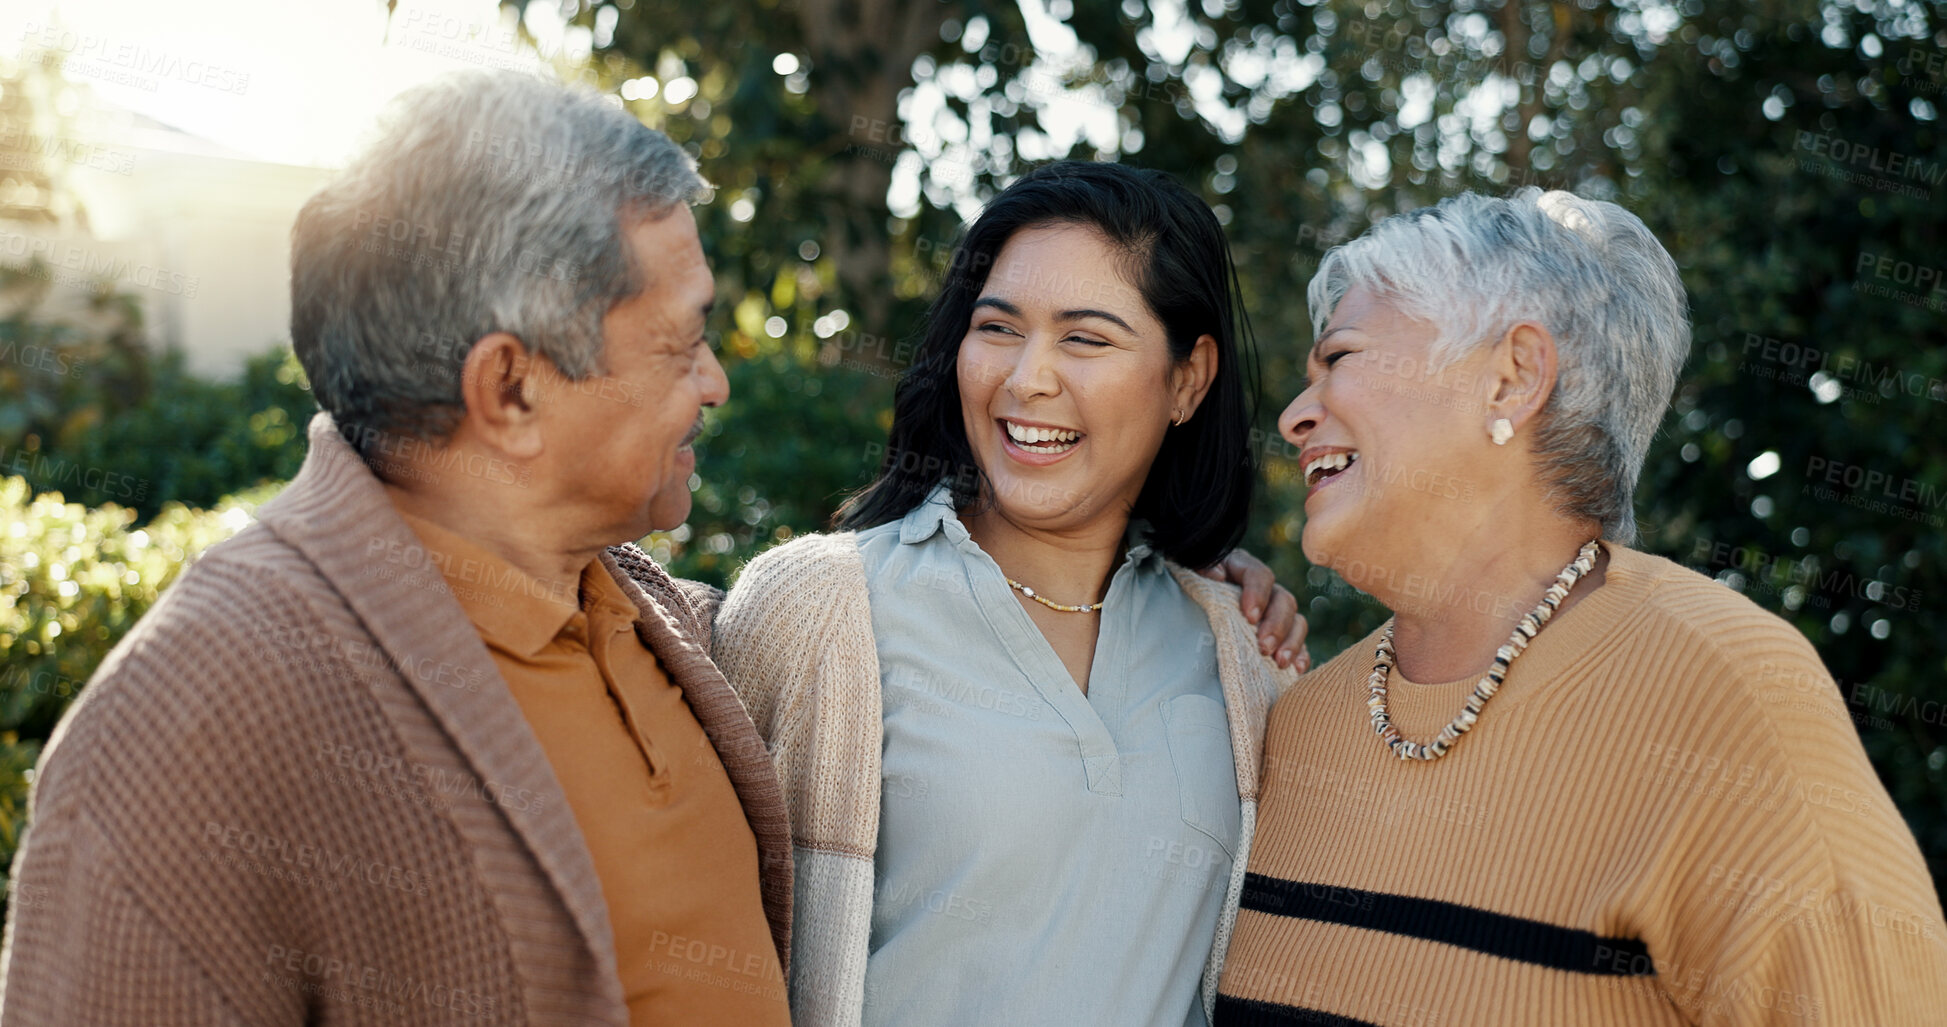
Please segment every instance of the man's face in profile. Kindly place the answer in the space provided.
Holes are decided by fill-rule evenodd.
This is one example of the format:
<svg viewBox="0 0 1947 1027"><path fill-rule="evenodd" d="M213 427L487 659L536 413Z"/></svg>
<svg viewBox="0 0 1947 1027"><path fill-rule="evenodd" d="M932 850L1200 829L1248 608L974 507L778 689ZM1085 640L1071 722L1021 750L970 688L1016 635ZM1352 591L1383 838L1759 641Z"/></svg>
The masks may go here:
<svg viewBox="0 0 1947 1027"><path fill-rule="evenodd" d="M576 382L550 382L560 399L549 407L548 446L553 466L547 472L562 492L587 505L613 537L633 539L682 524L691 510L690 478L696 467L691 445L703 406L723 403L728 398L728 381L705 336L706 319L716 294L691 211L680 205L666 214L629 223L622 234L644 279L643 291L611 308L603 320L605 373Z"/></svg>

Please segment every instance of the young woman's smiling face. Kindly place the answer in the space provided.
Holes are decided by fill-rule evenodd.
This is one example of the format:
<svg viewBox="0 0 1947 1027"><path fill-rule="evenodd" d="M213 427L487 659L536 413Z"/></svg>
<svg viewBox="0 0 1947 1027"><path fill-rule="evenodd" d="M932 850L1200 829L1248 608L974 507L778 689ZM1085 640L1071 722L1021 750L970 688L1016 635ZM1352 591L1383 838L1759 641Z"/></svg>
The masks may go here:
<svg viewBox="0 0 1947 1027"><path fill-rule="evenodd" d="M1003 246L974 306L956 364L965 431L976 460L992 487L999 514L1018 525L1046 530L1075 529L1110 511L1124 517L1134 505L1173 418L1188 420L1213 379L1216 360L1214 338L1200 338L1189 359L1180 363L1171 357L1166 331L1128 275L1135 259L1090 226L1060 224L1022 229Z"/></svg>

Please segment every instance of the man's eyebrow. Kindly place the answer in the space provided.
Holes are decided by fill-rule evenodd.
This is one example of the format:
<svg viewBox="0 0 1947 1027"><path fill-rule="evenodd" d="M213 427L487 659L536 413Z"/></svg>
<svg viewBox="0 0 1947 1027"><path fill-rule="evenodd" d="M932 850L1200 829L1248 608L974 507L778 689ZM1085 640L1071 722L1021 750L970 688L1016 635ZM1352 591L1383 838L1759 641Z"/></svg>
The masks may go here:
<svg viewBox="0 0 1947 1027"><path fill-rule="evenodd" d="M992 307L1010 316L1021 317L1023 312L1015 305L1005 300L991 296L984 296L975 301L974 305L975 309L985 306Z"/></svg>
<svg viewBox="0 0 1947 1027"><path fill-rule="evenodd" d="M1058 317L1063 320L1072 320L1086 318L1094 318L1108 321L1133 334L1136 330L1123 319L1113 313L1093 308L1084 308L1072 310L1062 311Z"/></svg>

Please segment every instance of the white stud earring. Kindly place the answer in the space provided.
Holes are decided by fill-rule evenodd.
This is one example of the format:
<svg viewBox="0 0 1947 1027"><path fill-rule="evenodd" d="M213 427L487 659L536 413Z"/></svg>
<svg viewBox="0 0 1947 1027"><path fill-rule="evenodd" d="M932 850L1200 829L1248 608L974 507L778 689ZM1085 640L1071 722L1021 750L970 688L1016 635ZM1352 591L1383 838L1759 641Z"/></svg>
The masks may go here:
<svg viewBox="0 0 1947 1027"><path fill-rule="evenodd" d="M1500 418L1493 421L1490 428L1490 436L1494 444L1498 446L1504 446L1514 436L1514 429L1509 419L1505 418Z"/></svg>

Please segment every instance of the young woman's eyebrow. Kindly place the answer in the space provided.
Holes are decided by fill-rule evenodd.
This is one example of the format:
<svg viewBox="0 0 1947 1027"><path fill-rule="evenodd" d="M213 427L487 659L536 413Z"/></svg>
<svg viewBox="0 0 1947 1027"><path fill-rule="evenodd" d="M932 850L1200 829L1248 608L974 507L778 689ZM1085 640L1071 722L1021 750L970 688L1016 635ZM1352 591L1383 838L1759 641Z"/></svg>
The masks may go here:
<svg viewBox="0 0 1947 1027"><path fill-rule="evenodd" d="M1058 316L1061 320L1074 320L1088 318L1104 320L1114 324L1133 334L1135 331L1129 323L1115 314L1097 309L1086 308L1062 311Z"/></svg>

